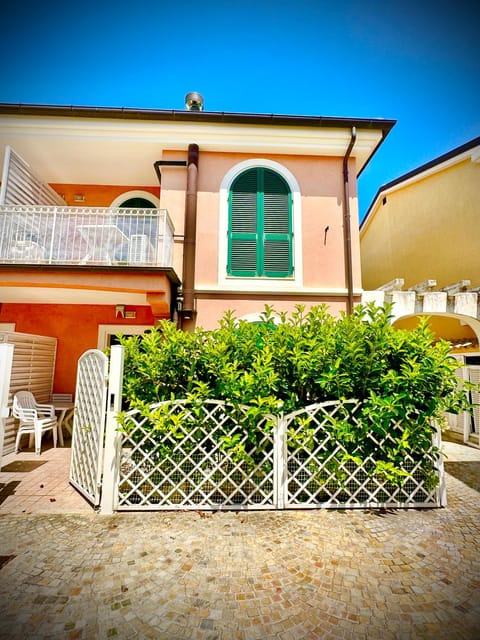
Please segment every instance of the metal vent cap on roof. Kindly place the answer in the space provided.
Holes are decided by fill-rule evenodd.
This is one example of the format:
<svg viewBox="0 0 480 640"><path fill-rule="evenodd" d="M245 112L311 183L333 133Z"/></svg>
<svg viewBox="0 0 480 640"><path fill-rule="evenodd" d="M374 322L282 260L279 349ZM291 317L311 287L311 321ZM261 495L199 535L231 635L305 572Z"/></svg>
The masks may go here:
<svg viewBox="0 0 480 640"><path fill-rule="evenodd" d="M198 111L202 111L204 108L204 100L202 95L197 92L188 92L185 97L185 105L187 110L191 111L193 110Z"/></svg>

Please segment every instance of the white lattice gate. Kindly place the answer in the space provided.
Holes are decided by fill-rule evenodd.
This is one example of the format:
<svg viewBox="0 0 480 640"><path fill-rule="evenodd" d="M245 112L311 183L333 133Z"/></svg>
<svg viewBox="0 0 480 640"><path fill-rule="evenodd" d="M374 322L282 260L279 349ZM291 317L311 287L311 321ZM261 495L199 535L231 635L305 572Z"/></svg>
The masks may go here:
<svg viewBox="0 0 480 640"><path fill-rule="evenodd" d="M382 471L381 453L393 448L404 426L400 423L389 424L388 431L366 426L361 417L362 403L356 400L334 401L311 405L289 414L259 417L253 430L244 428L251 408L244 406L234 407L218 400L204 400L192 403L186 400L173 400L150 405L150 420L134 410L125 414L120 434L117 429L116 459L113 465L118 471L113 503L118 510L205 509L365 508L380 507L434 507L445 505L443 470L436 434L430 444L415 453L406 453L399 464L402 481L397 482ZM356 444L354 432L362 433L363 437ZM351 433L351 438L339 433L346 429ZM238 456L239 446L244 454Z"/></svg>
<svg viewBox="0 0 480 640"><path fill-rule="evenodd" d="M221 401L206 400L193 404L183 400L163 402L150 406L156 413L174 421L177 426L174 431L162 433L152 429L151 423L134 411L128 413L120 444L121 457L119 467L117 509L172 509L176 508L235 509L262 509L275 508L275 452L271 416L264 416L258 420L256 430L249 435L244 426L249 407L232 407ZM238 446L247 446L249 461L234 455ZM230 442L232 446L226 450L225 441Z"/></svg>
<svg viewBox="0 0 480 640"><path fill-rule="evenodd" d="M101 492L102 462L103 446L105 427L108 371L108 357L99 350L89 350L83 354L79 360L77 374L75 411L70 469L70 482L95 506L99 505Z"/></svg>
<svg viewBox="0 0 480 640"><path fill-rule="evenodd" d="M371 421L370 427L365 428L365 417L362 421L362 403L355 399L320 403L305 407L284 416L281 425L285 433L284 447L285 479L279 489L281 495L279 502L286 508L326 508L435 507L446 504L442 458L438 452L440 445L440 432L434 433L430 445L415 451L413 446L404 452L398 466L405 475L399 484L390 479L387 474L379 472L379 459L387 459L378 453L394 450L405 427L401 422L390 422L387 430ZM357 440L354 433L362 433L361 439Z"/></svg>

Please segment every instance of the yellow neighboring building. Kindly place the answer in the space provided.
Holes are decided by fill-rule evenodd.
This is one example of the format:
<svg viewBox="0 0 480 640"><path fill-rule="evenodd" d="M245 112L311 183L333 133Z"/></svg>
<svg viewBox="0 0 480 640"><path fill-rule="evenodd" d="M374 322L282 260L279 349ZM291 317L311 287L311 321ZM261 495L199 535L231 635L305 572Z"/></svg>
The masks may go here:
<svg viewBox="0 0 480 640"><path fill-rule="evenodd" d="M360 229L361 266L364 301L373 300L379 304L393 302L393 325L399 328L410 329L416 326L421 315L429 316L429 326L436 336L451 342L452 354L468 369L459 369L458 377L476 383L480 381L480 136L455 149L381 187L368 210ZM475 446L480 446L480 393L471 391L471 400L477 404L472 416L467 412L447 415L449 434Z"/></svg>
<svg viewBox="0 0 480 640"><path fill-rule="evenodd" d="M363 289L373 290L397 278L402 278L406 289L426 280L435 279L438 290L462 280L470 280L470 288L480 287L480 136L445 154L381 187L372 203L360 228L361 257Z"/></svg>

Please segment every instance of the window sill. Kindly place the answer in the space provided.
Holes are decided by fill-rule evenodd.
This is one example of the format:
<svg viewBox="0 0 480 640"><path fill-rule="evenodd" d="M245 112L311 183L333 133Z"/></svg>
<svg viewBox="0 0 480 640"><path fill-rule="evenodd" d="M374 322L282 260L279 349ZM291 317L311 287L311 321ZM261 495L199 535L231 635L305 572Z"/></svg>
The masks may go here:
<svg viewBox="0 0 480 640"><path fill-rule="evenodd" d="M219 290L238 291L275 291L298 290L302 288L302 282L293 277L278 278L260 277L244 278L232 276L227 276L224 280L220 281L215 289Z"/></svg>

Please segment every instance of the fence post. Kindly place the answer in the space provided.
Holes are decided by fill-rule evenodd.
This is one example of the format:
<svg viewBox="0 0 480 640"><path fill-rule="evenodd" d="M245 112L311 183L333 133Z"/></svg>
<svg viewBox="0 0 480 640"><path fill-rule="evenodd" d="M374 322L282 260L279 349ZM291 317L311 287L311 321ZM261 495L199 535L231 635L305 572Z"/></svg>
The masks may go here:
<svg viewBox="0 0 480 640"><path fill-rule="evenodd" d="M287 458L286 431L287 423L283 411L276 419L274 427L274 500L276 509L284 509L286 504L287 496Z"/></svg>
<svg viewBox="0 0 480 640"><path fill-rule="evenodd" d="M14 344L10 343L0 344L0 469L3 456L3 450L5 430L5 418L7 418L9 414L8 404L10 389L11 371L13 362Z"/></svg>
<svg viewBox="0 0 480 640"><path fill-rule="evenodd" d="M116 414L121 410L122 402L123 369L124 359L124 346L116 345L111 347L107 402L107 409L103 471L102 492L100 508L100 513L104 515L113 514L116 510L118 502L118 485L120 458L120 447L121 437L117 429Z"/></svg>
<svg viewBox="0 0 480 640"><path fill-rule="evenodd" d="M440 426L436 423L436 430L433 435L433 445L439 450L439 454L437 462L437 468L439 479L439 484L437 488L437 494L438 506L443 507L447 507L447 499L445 475L443 460L443 456L441 452L442 445L441 430Z"/></svg>

